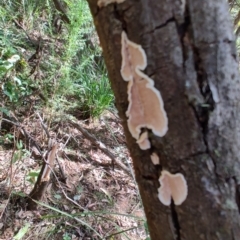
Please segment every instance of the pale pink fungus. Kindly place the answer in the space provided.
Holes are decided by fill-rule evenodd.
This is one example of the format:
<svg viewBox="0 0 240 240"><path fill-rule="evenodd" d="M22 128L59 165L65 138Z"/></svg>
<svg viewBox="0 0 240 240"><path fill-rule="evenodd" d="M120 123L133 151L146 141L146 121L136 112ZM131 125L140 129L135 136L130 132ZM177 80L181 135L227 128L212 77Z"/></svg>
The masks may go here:
<svg viewBox="0 0 240 240"><path fill-rule="evenodd" d="M181 205L185 200L187 196L188 192L187 182L186 181L184 177L181 173L173 174L172 174L167 171L163 170L159 179L160 185L161 185L159 189L158 190L158 197L161 202L165 205L169 206L171 203L171 197L173 200L175 205Z"/></svg>
<svg viewBox="0 0 240 240"><path fill-rule="evenodd" d="M141 128L146 128L151 129L154 134L161 137L165 135L168 129L168 122L165 110L164 111L163 101L160 93L154 86L154 81L142 72L139 70L143 70L146 68L147 64L146 54L141 46L130 41L127 37L126 33L122 31L122 47L121 51L122 57L122 61L121 74L124 80L129 82L128 85L128 97L129 105L126 114L128 118L128 127L131 134L135 139L139 140L141 131Z"/></svg>
<svg viewBox="0 0 240 240"><path fill-rule="evenodd" d="M151 147L150 142L148 138L148 132L146 131L147 132L143 132L140 137L137 141L138 144L141 149L144 150L149 149Z"/></svg>
<svg viewBox="0 0 240 240"><path fill-rule="evenodd" d="M153 153L152 153L150 157L151 159L153 164L155 165L159 165L160 163L160 161L158 156L155 152Z"/></svg>

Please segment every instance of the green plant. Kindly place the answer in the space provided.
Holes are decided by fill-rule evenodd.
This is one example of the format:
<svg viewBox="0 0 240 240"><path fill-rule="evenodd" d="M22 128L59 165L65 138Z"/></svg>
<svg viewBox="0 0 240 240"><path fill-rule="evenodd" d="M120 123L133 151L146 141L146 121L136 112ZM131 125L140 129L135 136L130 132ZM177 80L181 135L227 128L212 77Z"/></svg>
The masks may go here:
<svg viewBox="0 0 240 240"><path fill-rule="evenodd" d="M95 117L99 117L103 111L112 107L113 107L113 95L110 86L101 54L101 50L97 42L97 37L94 31L91 15L86 2L82 0L80 1L66 1L69 9L69 17L71 22L68 28L68 36L66 40L66 50L63 57L64 63L61 67L61 73L62 75L58 83L55 97L53 101L58 103L58 107L64 108L72 113L76 110L80 112L80 117L84 118ZM67 100L71 99L71 107L64 103L64 97L65 95Z"/></svg>
<svg viewBox="0 0 240 240"><path fill-rule="evenodd" d="M80 81L79 83L75 82L74 86L76 86L75 91L74 93L79 104L78 106L81 110L85 116L89 116L96 117L100 116L103 111L112 107L113 99L114 99L108 80L107 75L103 73L101 76L98 76L94 75L95 73L88 72L88 75L84 70L82 71L77 71L82 74L79 77Z"/></svg>
<svg viewBox="0 0 240 240"><path fill-rule="evenodd" d="M26 177L26 180L32 184L35 184L39 175L40 171L41 170L37 171L30 171Z"/></svg>
<svg viewBox="0 0 240 240"><path fill-rule="evenodd" d="M33 201L40 205L52 210L55 212L60 214L61 217L61 215L75 220L79 223L86 227L92 231L99 237L101 238L99 239L103 239L103 237L93 228L86 222L82 220L81 219L76 217L73 215L60 210L54 207L48 205L44 203L37 201Z"/></svg>
<svg viewBox="0 0 240 240"><path fill-rule="evenodd" d="M0 144L8 144L13 142L14 136L12 134L8 133L6 134L5 134L2 136L0 136Z"/></svg>
<svg viewBox="0 0 240 240"><path fill-rule="evenodd" d="M12 163L14 163L20 160L22 160L22 158L28 157L30 156L30 152L27 150L23 148L23 145L22 140L20 140L16 142L16 144L17 150L14 152L12 160Z"/></svg>
<svg viewBox="0 0 240 240"><path fill-rule="evenodd" d="M63 240L71 240L72 239L68 233L64 233L63 238Z"/></svg>
<svg viewBox="0 0 240 240"><path fill-rule="evenodd" d="M15 240L19 240L23 239L24 236L28 231L30 227L30 224L28 223L26 223L24 227L21 228L18 232L13 238Z"/></svg>

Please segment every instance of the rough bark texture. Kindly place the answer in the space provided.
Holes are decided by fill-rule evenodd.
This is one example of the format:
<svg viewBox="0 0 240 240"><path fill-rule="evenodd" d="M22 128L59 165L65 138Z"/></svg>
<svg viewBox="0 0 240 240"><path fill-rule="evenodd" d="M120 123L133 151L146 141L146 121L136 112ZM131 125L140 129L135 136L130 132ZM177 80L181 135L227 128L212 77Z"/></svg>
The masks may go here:
<svg viewBox="0 0 240 240"><path fill-rule="evenodd" d="M97 0L88 0L103 50L104 56L112 86L116 99L116 105L123 122L129 150L133 159L135 172L146 214L152 240L240 240L239 200L240 166L240 112L239 108L240 100L240 86L234 38L228 11L227 0L189 0L184 4L185 0L127 0L121 4L113 3L101 8L97 7ZM169 122L169 130L162 139L150 133L151 149L143 151L138 146L128 131L127 120L125 113L128 107L127 92L127 84L122 78L120 73L121 63L121 33L124 29L129 39L143 47L147 56L148 65L144 72L154 80L155 86L161 93ZM176 206L172 203L170 207L164 206L157 197L158 179L163 168L172 173L183 173L188 185L188 196L182 205ZM150 158L151 152L156 152L160 158L160 166L153 165Z"/></svg>

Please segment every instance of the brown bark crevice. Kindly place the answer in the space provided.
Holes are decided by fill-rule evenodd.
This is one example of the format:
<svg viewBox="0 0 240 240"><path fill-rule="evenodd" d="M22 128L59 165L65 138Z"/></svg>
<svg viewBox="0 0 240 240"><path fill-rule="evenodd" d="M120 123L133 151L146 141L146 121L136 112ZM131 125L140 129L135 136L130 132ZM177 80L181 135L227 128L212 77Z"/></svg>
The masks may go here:
<svg viewBox="0 0 240 240"><path fill-rule="evenodd" d="M235 184L235 188L236 192L235 194L236 198L236 205L237 203L239 214L240 212L240 185L239 185L236 177L235 176L233 177L232 178Z"/></svg>
<svg viewBox="0 0 240 240"><path fill-rule="evenodd" d="M176 236L175 234L175 238L176 240L180 240L182 239L181 236L181 229L179 221L177 212L175 208L175 206L173 202L173 199L170 206L171 210L171 215L172 219L175 232Z"/></svg>
<svg viewBox="0 0 240 240"><path fill-rule="evenodd" d="M176 22L176 19L173 17L172 17L168 19L163 23L162 23L159 25L154 27L154 29L151 29L151 31L143 33L141 34L143 35L147 35L152 34L156 31L167 26L169 23Z"/></svg>

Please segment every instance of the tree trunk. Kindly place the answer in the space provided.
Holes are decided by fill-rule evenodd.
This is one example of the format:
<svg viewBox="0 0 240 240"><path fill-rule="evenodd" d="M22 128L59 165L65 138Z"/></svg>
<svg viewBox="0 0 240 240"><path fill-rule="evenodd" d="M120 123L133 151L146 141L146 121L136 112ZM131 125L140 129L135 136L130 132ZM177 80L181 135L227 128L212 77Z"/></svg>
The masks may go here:
<svg viewBox="0 0 240 240"><path fill-rule="evenodd" d="M122 119L128 146L132 157L136 176L146 215L152 240L221 240L240 240L239 198L240 168L240 112L239 108L240 88L238 64L236 57L235 43L226 0L187 0L158 0L88 0L103 50L104 56L113 90L116 98L116 106ZM123 75L123 43L123 31L134 46L141 45L146 54L147 66L139 70L144 79L151 78L154 82L154 86L160 93L168 121L168 131L160 137L147 126L143 126L144 131L148 131L150 146L147 150L141 150L129 128L129 110L127 118L126 113L129 108L127 82ZM160 201L158 195L159 177L163 175L163 170L167 171L172 174L180 173L187 183L187 199L177 206L175 200L168 206ZM153 164L150 156L154 153L159 157L160 163Z"/></svg>

